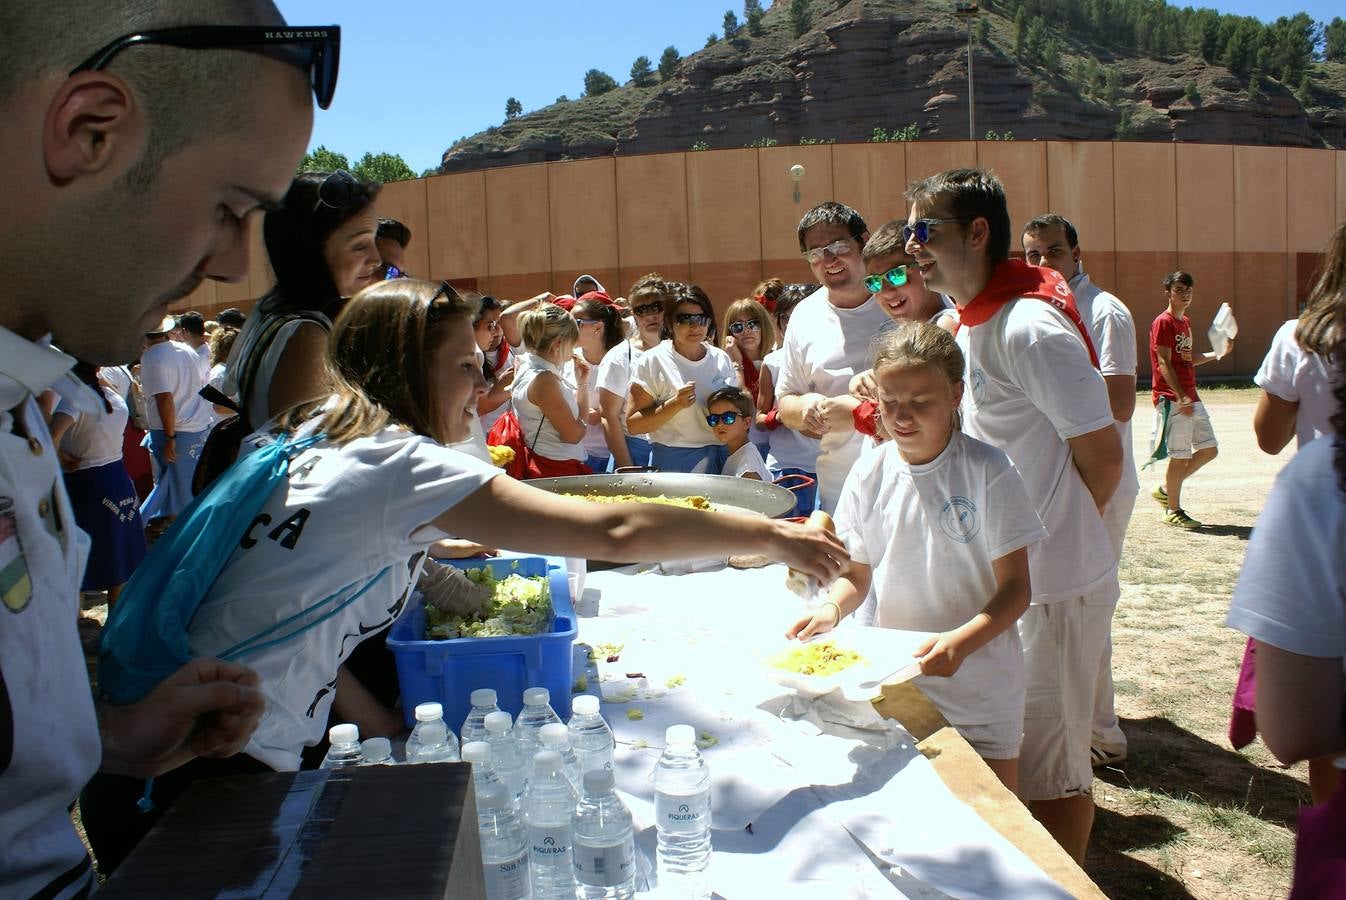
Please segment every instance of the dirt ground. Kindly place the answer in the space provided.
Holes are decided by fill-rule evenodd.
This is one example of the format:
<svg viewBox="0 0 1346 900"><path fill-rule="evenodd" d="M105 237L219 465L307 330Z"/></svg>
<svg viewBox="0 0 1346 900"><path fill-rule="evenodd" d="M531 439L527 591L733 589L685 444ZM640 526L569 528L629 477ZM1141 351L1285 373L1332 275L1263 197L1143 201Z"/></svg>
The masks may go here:
<svg viewBox="0 0 1346 900"><path fill-rule="evenodd" d="M1293 452L1293 445L1274 458L1259 451L1251 426L1257 389L1205 390L1201 392L1220 444L1220 455L1184 487L1183 506L1207 527L1191 533L1163 524L1161 507L1148 494L1162 479L1162 463L1140 472L1141 490L1121 560L1121 597L1113 627L1116 706L1129 742L1129 758L1120 765L1099 771L1094 793L1098 809L1086 870L1110 897L1258 898L1286 896L1292 871L1295 816L1300 803L1308 800L1306 766L1282 769L1259 740L1241 752L1232 751L1226 736L1230 705L1245 638L1222 625L1249 534L1277 474ZM1139 396L1133 436L1139 464L1147 458L1150 397Z"/></svg>

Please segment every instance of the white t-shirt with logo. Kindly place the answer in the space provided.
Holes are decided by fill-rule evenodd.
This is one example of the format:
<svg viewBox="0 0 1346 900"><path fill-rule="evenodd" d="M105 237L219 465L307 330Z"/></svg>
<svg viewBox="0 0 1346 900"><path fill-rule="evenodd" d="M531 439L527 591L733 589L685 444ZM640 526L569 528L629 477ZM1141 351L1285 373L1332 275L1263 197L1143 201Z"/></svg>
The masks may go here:
<svg viewBox="0 0 1346 900"><path fill-rule="evenodd" d="M766 465L757 447L749 440L742 448L730 454L720 474L732 477L742 477L750 473L755 474L762 482L769 483L773 482L773 477Z"/></svg>
<svg viewBox="0 0 1346 900"><path fill-rule="evenodd" d="M796 306L784 342L785 358L776 387L776 396L816 393L828 397L847 395L851 377L867 368L872 340L890 319L872 296L856 309L839 309L828 300L828 288L822 287ZM865 437L849 428L823 435L815 465L820 506L825 511L833 511L850 468L858 458Z"/></svg>
<svg viewBox="0 0 1346 900"><path fill-rule="evenodd" d="M1134 320L1129 310L1118 298L1094 284L1086 273L1081 272L1069 281L1079 314L1089 333L1099 359L1099 372L1104 376L1124 375L1134 377L1137 370L1137 346ZM1122 476L1114 497L1133 498L1139 493L1139 481L1134 458L1131 420L1116 422L1122 444L1124 458Z"/></svg>
<svg viewBox="0 0 1346 900"><path fill-rule="evenodd" d="M1293 336L1299 320L1288 320L1277 330L1269 350L1254 380L1259 387L1282 400L1297 402L1296 427L1297 448L1301 449L1314 440L1334 433L1330 420L1337 410L1332 391L1332 372L1322 356L1305 351Z"/></svg>
<svg viewBox="0 0 1346 900"><path fill-rule="evenodd" d="M846 482L836 512L837 533L855 561L872 567L877 606L874 625L902 630L940 632L960 626L978 614L998 588L992 561L1043 540L1047 534L1014 466L1003 452L955 431L944 451L931 462L916 467L905 462L891 441L857 461ZM1025 694L1022 650L1017 630L1012 625L967 658L953 677L918 677L917 683L953 725L1000 723L1022 712Z"/></svg>
<svg viewBox="0 0 1346 900"><path fill-rule="evenodd" d="M184 343L165 341L148 348L141 356L140 369L140 380L146 403L147 416L152 429L163 429L155 399L156 394L169 393L173 398L175 417L174 432L195 433L209 430L215 421L212 408L198 393L205 383L196 351Z"/></svg>
<svg viewBox="0 0 1346 900"><path fill-rule="evenodd" d="M820 441L806 436L783 425L766 432L769 449L767 461L769 466L774 469L796 468L808 472L816 472L817 459L821 449ZM781 369L785 353L783 346L771 352L764 359L762 364L770 374L776 397L780 396Z"/></svg>
<svg viewBox="0 0 1346 900"><path fill-rule="evenodd" d="M54 412L70 417L74 423L63 433L60 450L77 459L76 469L82 471L122 460L124 431L129 416L127 404L114 387L100 386L100 391L111 407L111 413L104 408L97 413L81 413L69 400L62 398Z"/></svg>
<svg viewBox="0 0 1346 900"><path fill-rule="evenodd" d="M683 384L694 381L696 403L678 412L655 431L644 435L649 441L671 447L702 447L719 443L705 421L707 397L717 389L739 384L731 359L723 350L706 345L705 354L700 361L691 361L676 351L671 340L665 340L639 358L632 368L631 383L639 386L657 402L663 402L675 396Z"/></svg>
<svg viewBox="0 0 1346 900"><path fill-rule="evenodd" d="M1003 450L1015 464L1050 536L1029 550L1033 603L1050 603L1105 591L1118 594L1116 561L1103 519L1074 463L1067 440L1114 425L1104 381L1092 363L1075 324L1048 303L1034 299L1019 299L1004 305L983 325L960 327L956 339L967 363L962 404L964 431L969 435Z"/></svg>
<svg viewBox="0 0 1346 900"><path fill-rule="evenodd" d="M393 427L339 447L323 440L291 460L288 481L275 490L237 547L190 624L191 649L196 654L215 657L326 598L336 598L300 621L311 621L358 594L358 599L293 640L236 657L238 662L259 672L268 709L244 752L279 770L297 770L303 746L316 744L325 733L338 667L362 640L389 625L401 610L411 577L408 561L433 542L450 536L430 523L502 471L423 437Z"/></svg>

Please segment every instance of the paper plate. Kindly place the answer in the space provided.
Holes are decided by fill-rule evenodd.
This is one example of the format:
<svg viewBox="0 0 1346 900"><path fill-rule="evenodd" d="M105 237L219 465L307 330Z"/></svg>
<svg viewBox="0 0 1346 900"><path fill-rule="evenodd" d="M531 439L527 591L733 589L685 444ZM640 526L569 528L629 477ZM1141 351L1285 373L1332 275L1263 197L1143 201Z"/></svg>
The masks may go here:
<svg viewBox="0 0 1346 900"><path fill-rule="evenodd" d="M792 650L802 645L798 642L785 640L761 653L759 662L769 680L811 699L839 690L847 700L869 700L879 695L883 684L897 684L915 677L920 672L912 654L933 634L847 624L831 632L810 640L806 644L830 642L839 648L854 651L862 657L860 661L838 672L828 675L806 675L779 668L775 663Z"/></svg>

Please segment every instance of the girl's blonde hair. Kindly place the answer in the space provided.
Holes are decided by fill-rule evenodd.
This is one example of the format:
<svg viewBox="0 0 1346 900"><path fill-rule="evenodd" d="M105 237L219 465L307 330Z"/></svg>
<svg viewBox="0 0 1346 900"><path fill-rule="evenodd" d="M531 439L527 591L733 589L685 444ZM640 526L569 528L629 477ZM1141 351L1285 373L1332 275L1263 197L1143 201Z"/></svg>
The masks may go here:
<svg viewBox="0 0 1346 900"><path fill-rule="evenodd" d="M336 402L322 414L318 429L336 444L344 444L396 425L443 443L451 439L430 388L434 352L446 333L455 326L471 330L478 304L463 299L447 282L436 284L406 278L376 283L355 294L337 318L330 333L326 363ZM282 422L288 431L313 413L318 404L307 404L286 415Z"/></svg>
<svg viewBox="0 0 1346 900"><path fill-rule="evenodd" d="M578 342L578 327L572 315L564 309L554 304L546 303L525 312L520 317L519 326L524 345L529 353L545 357L561 341L572 343Z"/></svg>
<svg viewBox="0 0 1346 900"><path fill-rule="evenodd" d="M776 330L773 316L760 302L752 298L735 300L728 308L723 319L723 327L721 331L721 347L730 336L729 325L741 318L753 319L759 323L761 338L759 360L776 347Z"/></svg>
<svg viewBox="0 0 1346 900"><path fill-rule="evenodd" d="M875 340L871 350L872 368L876 375L883 369L893 367L904 369L934 367L944 374L951 386L962 381L965 367L964 357L953 336L946 330L925 322L907 322L890 331L880 334Z"/></svg>
<svg viewBox="0 0 1346 900"><path fill-rule="evenodd" d="M209 353L211 364L216 365L227 361L240 330L229 325L221 325L217 323L217 327L208 339Z"/></svg>

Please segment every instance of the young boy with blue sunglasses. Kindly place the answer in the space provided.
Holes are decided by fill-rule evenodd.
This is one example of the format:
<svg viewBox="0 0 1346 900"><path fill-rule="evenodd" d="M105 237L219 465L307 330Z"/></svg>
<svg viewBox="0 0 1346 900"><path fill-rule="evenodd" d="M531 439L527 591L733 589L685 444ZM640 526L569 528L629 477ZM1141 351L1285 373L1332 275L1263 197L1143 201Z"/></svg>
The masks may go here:
<svg viewBox="0 0 1346 900"><path fill-rule="evenodd" d="M725 446L730 454L720 474L733 477L744 477L771 483L773 478L759 450L749 439L749 430L754 419L754 404L748 394L738 387L727 387L715 391L708 397L706 421L718 441Z"/></svg>

